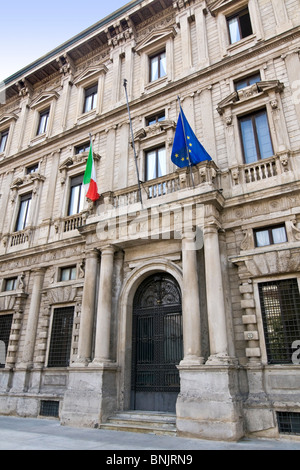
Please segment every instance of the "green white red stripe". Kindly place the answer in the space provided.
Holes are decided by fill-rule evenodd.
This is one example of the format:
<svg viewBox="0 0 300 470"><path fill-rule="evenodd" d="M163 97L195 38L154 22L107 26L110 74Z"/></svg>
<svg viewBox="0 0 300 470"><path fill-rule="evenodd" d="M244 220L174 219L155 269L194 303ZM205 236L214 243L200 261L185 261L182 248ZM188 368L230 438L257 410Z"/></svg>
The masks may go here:
<svg viewBox="0 0 300 470"><path fill-rule="evenodd" d="M92 150L92 145L90 145L89 156L88 156L86 168L83 179L83 183L86 191L86 198L91 199L89 200L96 201L100 196L98 190L96 179L96 175L93 157Z"/></svg>

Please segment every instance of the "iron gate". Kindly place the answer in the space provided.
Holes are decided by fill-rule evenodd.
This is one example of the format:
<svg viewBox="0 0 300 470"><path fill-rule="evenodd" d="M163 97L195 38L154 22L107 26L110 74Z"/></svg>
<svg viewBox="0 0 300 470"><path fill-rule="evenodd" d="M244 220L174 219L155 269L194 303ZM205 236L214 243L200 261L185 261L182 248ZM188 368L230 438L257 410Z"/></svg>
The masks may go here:
<svg viewBox="0 0 300 470"><path fill-rule="evenodd" d="M181 298L179 286L173 277L166 274L155 274L146 279L139 287L134 298L133 319L132 379L132 386L133 408L145 410L166 411L173 411L180 386L177 366L183 356L182 321Z"/></svg>

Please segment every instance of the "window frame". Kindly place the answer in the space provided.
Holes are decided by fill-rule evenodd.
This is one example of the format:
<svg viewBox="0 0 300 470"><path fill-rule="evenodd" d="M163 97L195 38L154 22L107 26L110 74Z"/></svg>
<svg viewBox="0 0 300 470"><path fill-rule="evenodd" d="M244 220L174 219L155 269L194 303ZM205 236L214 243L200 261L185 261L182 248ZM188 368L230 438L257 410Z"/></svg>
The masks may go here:
<svg viewBox="0 0 300 470"><path fill-rule="evenodd" d="M243 39L244 39L252 35L253 35L253 29L249 9L247 4L245 7L231 15L226 17L227 28L229 37L229 44L231 45L235 44ZM251 29L251 33L244 36L242 34L241 22L240 19L243 13L247 12L248 16L248 17ZM235 41L232 41L232 38L229 25L229 21L236 18L238 21L239 39Z"/></svg>
<svg viewBox="0 0 300 470"><path fill-rule="evenodd" d="M26 170L26 175L33 174L33 173L37 173L39 169L39 163L35 163L37 164L33 164L27 167L26 166L25 172Z"/></svg>
<svg viewBox="0 0 300 470"><path fill-rule="evenodd" d="M82 144L74 146L74 151L75 155L78 155L82 153L88 152L90 147L90 142L87 142Z"/></svg>
<svg viewBox="0 0 300 470"><path fill-rule="evenodd" d="M69 266L65 266L60 268L59 277L59 282L65 282L72 281L77 279L77 266L75 265L71 265ZM67 279L63 279L63 273L67 273L68 271L68 277ZM72 277L73 275L74 273L74 277Z"/></svg>
<svg viewBox="0 0 300 470"><path fill-rule="evenodd" d="M255 72L243 77L241 77L233 81L235 91L238 91L261 81L261 75L260 71ZM245 86L238 88L237 87L238 84L245 81L248 83ZM259 76L259 79L252 83L250 83L251 79L252 78L256 77Z"/></svg>
<svg viewBox="0 0 300 470"><path fill-rule="evenodd" d="M94 83L93 85L90 85L84 88L84 92L83 109L82 113L85 114L93 111L97 109L98 97L98 83ZM86 109L88 97L92 97L91 103L91 107L88 109ZM91 90L96 90L96 92L91 92Z"/></svg>
<svg viewBox="0 0 300 470"><path fill-rule="evenodd" d="M4 281L4 286L3 292L8 292L15 291L17 289L17 285L18 277L14 276L15 277L5 278ZM12 286L12 288L7 289L9 281L13 281Z"/></svg>
<svg viewBox="0 0 300 470"><path fill-rule="evenodd" d="M158 145L152 148L145 150L145 181L151 181L158 178L165 176L168 174L167 169L167 163L166 146L167 145L163 144L162 145ZM148 171L149 162L148 161L148 154L155 152L155 170L156 176L153 178L148 179L147 177ZM164 149L165 153L165 159L166 173L160 176L157 175L158 171L159 155L159 150L162 150L160 149Z"/></svg>
<svg viewBox="0 0 300 470"><path fill-rule="evenodd" d="M83 211L84 203L84 195L82 191L83 191L83 174L79 174L79 175L70 176L69 191L69 196L67 208L67 216L74 216L75 214L79 214ZM71 209L72 192L74 187L80 187L78 200L76 206L77 204L77 212L74 212L70 213ZM77 179L78 183L76 185L76 181ZM81 179L81 183L79 182Z"/></svg>
<svg viewBox="0 0 300 470"><path fill-rule="evenodd" d="M155 53L148 56L149 62L149 83L153 83L157 80L161 79L167 76L167 57L166 50L165 48ZM152 79L152 70L153 60L155 59L158 58L158 65L157 78ZM163 76L161 68L162 69L161 65L162 59L162 55L164 55L165 63L165 72Z"/></svg>
<svg viewBox="0 0 300 470"><path fill-rule="evenodd" d="M19 201L19 205L18 212L16 220L14 232L16 232L24 230L29 225L30 221L30 215L32 207L31 208L32 198L32 192L21 195L20 194ZM23 219L22 228L18 228L20 220L21 214L21 209L23 202L27 202L25 201L29 201L29 204L26 204L25 211L25 215Z"/></svg>
<svg viewBox="0 0 300 470"><path fill-rule="evenodd" d="M9 134L9 128L7 128L1 131L0 132L0 153L5 153L5 151L7 147L8 140ZM4 137L5 139L4 145L3 143Z"/></svg>
<svg viewBox="0 0 300 470"><path fill-rule="evenodd" d="M9 341L13 319L13 314L11 313L9 314L0 315L0 343L1 341L4 343L5 347L5 354L4 363L0 362L0 370L1 369L5 368ZM7 321L7 325L3 324L5 322L5 318ZM6 328L6 332L5 329L3 333L3 330L5 328ZM1 355L0 357L0 361L1 361Z"/></svg>
<svg viewBox="0 0 300 470"><path fill-rule="evenodd" d="M261 336L261 340L263 351L262 356L264 363L271 365L281 364L286 365L292 365L292 352L293 354L292 344L294 340L298 340L300 336L300 315L298 315L298 306L300 309L300 291L299 278L294 277L288 276L281 279L262 279L256 283L257 291L257 300L260 311L260 315L258 319ZM274 347L276 336L273 337L274 342L270 342L270 334L276 335L275 323L271 323L276 321L276 316L280 320L277 339L281 348L285 350L284 357L281 354L281 360L276 359L276 355L280 352L280 347L276 352L276 346ZM271 291L271 302L263 302L263 297L262 290L264 286L267 287L272 285L277 287L278 296L275 295L275 300L272 300L273 295ZM293 288L289 299L283 297L284 293L284 282L287 286L288 281ZM295 305L295 310L291 311L291 304ZM297 330L294 334L293 326L297 325ZM280 343L284 336L283 344ZM280 311L276 311L279 305ZM278 289L278 284L281 287ZM269 306L269 311L266 310Z"/></svg>
<svg viewBox="0 0 300 470"><path fill-rule="evenodd" d="M53 308L51 319L51 332L49 336L49 342L47 358L47 368L58 368L56 367L64 368L69 367L71 361L71 357L73 337L74 318L75 314L75 309L74 305L67 305ZM67 335L60 332L60 335L55 336L56 332L60 326L58 322L59 322L59 313L62 319L64 313L66 322L65 320L67 331ZM56 351L57 346L62 347L63 356L59 361L56 357L57 352ZM63 326L60 327L61 331Z"/></svg>
<svg viewBox="0 0 300 470"><path fill-rule="evenodd" d="M254 237L254 243L255 247L261 248L261 247L274 245L280 243L284 243L288 242L286 227L284 223L282 224L278 224L270 226L262 227L257 228L253 229ZM285 236L286 240L282 242L274 242L273 230L277 229L279 228L284 228ZM259 232L264 232L267 231L269 239L269 243L265 245L258 245L257 240L256 234Z"/></svg>
<svg viewBox="0 0 300 470"><path fill-rule="evenodd" d="M166 117L165 111L162 111L155 114L150 115L150 116L145 118L145 123L147 127L155 124L162 121L165 121Z"/></svg>
<svg viewBox="0 0 300 470"><path fill-rule="evenodd" d="M252 111L249 113L238 116L237 115L238 121L239 133L240 137L243 159L243 164L252 164L256 161L260 161L271 157L275 155L274 151L274 147L272 139L268 117L267 108L261 108ZM273 154L266 157L262 157L259 144L259 140L255 120L255 116L264 113L266 117L267 124L267 128L272 149ZM256 153L256 160L253 162L246 162L246 155L243 136L242 131L241 121L247 118L251 118L252 130L254 133L254 138Z"/></svg>
<svg viewBox="0 0 300 470"><path fill-rule="evenodd" d="M41 136L47 133L47 130L49 125L50 111L50 107L47 107L47 108L41 111L39 111L39 116L36 134L36 136ZM43 118L46 116L45 122L43 122Z"/></svg>

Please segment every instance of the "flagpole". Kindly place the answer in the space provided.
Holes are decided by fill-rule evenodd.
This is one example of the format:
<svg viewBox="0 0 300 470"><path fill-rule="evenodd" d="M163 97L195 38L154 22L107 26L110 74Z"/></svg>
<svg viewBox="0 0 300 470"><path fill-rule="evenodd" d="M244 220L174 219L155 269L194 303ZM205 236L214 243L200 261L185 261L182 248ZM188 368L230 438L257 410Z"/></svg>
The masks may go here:
<svg viewBox="0 0 300 470"><path fill-rule="evenodd" d="M143 207L142 197L141 194L141 190L138 166L137 162L137 158L135 146L133 131L131 118L130 114L130 110L128 101L127 86L127 81L125 78L123 84L125 91L127 106L128 113L130 125L131 134L132 140L132 144L134 153L134 157L135 161L136 171L138 183L138 188L139 198L141 203L142 209Z"/></svg>
<svg viewBox="0 0 300 470"><path fill-rule="evenodd" d="M183 131L186 147L187 154L188 156L190 171L193 188L195 188L193 174L192 170L192 166L189 154L189 150L187 142L187 138L186 137L184 123L182 113L181 104L179 96L177 96L177 97L179 104L180 110L180 114L182 125Z"/></svg>

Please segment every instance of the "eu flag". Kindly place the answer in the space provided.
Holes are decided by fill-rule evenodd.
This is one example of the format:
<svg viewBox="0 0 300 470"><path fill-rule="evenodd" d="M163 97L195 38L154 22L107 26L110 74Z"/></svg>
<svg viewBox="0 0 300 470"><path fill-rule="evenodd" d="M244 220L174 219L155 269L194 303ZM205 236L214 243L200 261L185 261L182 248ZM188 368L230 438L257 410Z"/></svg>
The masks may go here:
<svg viewBox="0 0 300 470"><path fill-rule="evenodd" d="M171 159L174 164L181 168L191 165L195 165L200 162L206 160L211 160L210 156L198 140L188 122L180 105L180 111L177 123L171 156Z"/></svg>

